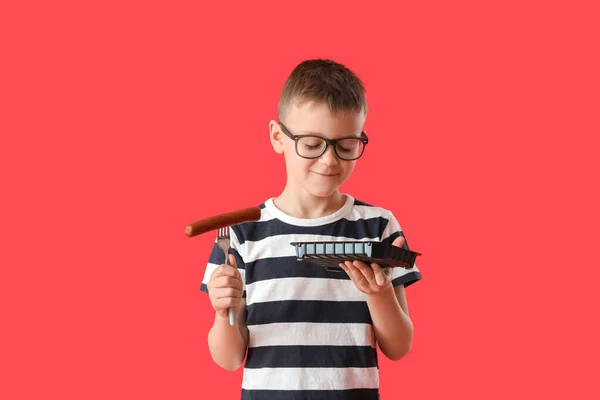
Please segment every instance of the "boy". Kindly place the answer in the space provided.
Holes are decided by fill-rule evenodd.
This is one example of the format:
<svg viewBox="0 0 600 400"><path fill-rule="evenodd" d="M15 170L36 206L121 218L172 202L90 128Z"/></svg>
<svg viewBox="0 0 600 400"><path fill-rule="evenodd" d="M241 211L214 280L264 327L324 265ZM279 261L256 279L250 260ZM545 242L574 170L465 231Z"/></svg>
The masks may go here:
<svg viewBox="0 0 600 400"><path fill-rule="evenodd" d="M278 197L269 199L261 205L261 220L231 227L230 265L224 265L224 254L215 243L200 290L207 291L217 314L208 336L209 348L214 361L226 370L237 370L245 360L241 398L245 400L348 399L379 399L379 382L376 344L389 359L398 360L409 352L414 330L408 313L404 287L422 278L418 269L391 268L384 271L376 263L369 266L361 262L339 264L345 272L336 272L296 259L293 241L379 240L408 248L399 224L390 211L365 204L339 191L339 187L349 178L368 141L363 129L368 109L363 84L355 74L344 66L329 60L308 60L299 64L288 78L281 93L277 121L269 121L270 139L275 151L284 155L287 174L286 186ZM227 312L228 307L236 307L236 325L229 326Z"/></svg>

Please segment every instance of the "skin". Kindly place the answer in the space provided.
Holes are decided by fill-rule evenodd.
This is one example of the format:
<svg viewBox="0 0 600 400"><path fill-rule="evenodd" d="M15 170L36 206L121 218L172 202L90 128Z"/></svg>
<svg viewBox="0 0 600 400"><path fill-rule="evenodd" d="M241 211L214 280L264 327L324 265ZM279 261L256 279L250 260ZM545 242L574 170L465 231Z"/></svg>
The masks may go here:
<svg viewBox="0 0 600 400"><path fill-rule="evenodd" d="M270 141L276 153L284 155L287 174L286 186L280 195L274 199L275 206L287 214L297 218L318 218L334 213L345 204L345 196L339 192L340 186L350 178L357 161L341 161L330 146L320 158L310 160L297 156L294 141L282 133L278 121L272 120L269 124ZM414 330L410 318L403 284L395 288L391 284L391 272L382 270L376 263L370 266L358 261L353 263L340 264L358 290L364 293L372 318L376 340L383 354L391 360L399 360L410 351ZM242 282L233 257L229 257L234 266L222 265L215 270L208 283L210 300L215 310L215 320L208 337L209 348L214 361L224 369L233 371L241 366L245 358L248 342L248 330L245 324L245 301L242 297ZM363 112L331 113L326 105L310 102L289 104L281 121L294 134L313 134L332 139L348 136L360 136L366 117ZM236 306L237 324L233 328L228 324L227 308ZM400 236L392 244L401 247L404 239Z"/></svg>

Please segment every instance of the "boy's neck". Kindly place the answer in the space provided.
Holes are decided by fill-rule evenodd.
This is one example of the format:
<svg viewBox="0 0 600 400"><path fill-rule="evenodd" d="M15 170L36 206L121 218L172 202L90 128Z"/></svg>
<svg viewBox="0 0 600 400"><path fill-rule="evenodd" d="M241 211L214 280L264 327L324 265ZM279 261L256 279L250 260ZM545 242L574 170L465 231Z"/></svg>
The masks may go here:
<svg viewBox="0 0 600 400"><path fill-rule="evenodd" d="M324 217L332 214L341 209L344 205L347 197L338 191L327 197L321 197L315 196L303 190L299 191L294 191L287 185L281 195L274 199L274 204L279 210L292 217L307 219L312 219Z"/></svg>

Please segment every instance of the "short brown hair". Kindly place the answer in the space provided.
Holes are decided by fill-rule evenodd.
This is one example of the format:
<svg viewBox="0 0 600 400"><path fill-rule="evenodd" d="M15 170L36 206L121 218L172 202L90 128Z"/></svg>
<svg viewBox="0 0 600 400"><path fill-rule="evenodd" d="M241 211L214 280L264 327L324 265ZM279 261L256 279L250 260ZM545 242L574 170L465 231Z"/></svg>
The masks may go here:
<svg viewBox="0 0 600 400"><path fill-rule="evenodd" d="M304 61L297 65L286 80L281 93L278 108L278 115L281 120L285 114L285 109L295 101L301 102L310 101L327 105L332 113L345 112L363 112L367 114L368 109L365 92L364 84L352 71L343 65L328 59L313 59Z"/></svg>

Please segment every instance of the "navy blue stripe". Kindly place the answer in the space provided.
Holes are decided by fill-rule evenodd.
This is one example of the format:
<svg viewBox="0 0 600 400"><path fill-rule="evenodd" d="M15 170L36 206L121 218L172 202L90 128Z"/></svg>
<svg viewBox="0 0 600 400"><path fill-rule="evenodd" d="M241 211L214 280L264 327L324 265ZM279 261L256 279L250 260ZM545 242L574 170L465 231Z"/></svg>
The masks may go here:
<svg viewBox="0 0 600 400"><path fill-rule="evenodd" d="M285 301L278 301L259 303L255 303L247 306L247 326L273 323L288 322L292 323L301 322L332 323L367 323L372 324L372 322L367 303L363 301L352 302L348 301L314 301L289 300Z"/></svg>
<svg viewBox="0 0 600 400"><path fill-rule="evenodd" d="M362 206L373 207L373 205L365 203L365 202L360 201L356 199L354 199L354 205L357 206Z"/></svg>
<svg viewBox="0 0 600 400"><path fill-rule="evenodd" d="M248 349L247 358L245 368L366 368L377 367L377 353L376 349L370 346L265 346L263 347L252 347Z"/></svg>
<svg viewBox="0 0 600 400"><path fill-rule="evenodd" d="M341 219L331 223L318 226L299 226L288 224L278 219L273 219L266 221L250 222L235 226L239 231L238 238L241 244L247 241L259 241L271 236L282 235L294 235L305 234L334 236L341 236L350 239L360 240L366 238L379 238L388 220L382 217L377 217L366 219L360 219L356 221L352 221L345 219Z"/></svg>
<svg viewBox="0 0 600 400"><path fill-rule="evenodd" d="M393 281L392 279L392 284L394 287L398 286L402 284L406 287L407 287L416 282L422 279L421 273L417 271L413 271L402 276L394 279Z"/></svg>
<svg viewBox="0 0 600 400"><path fill-rule="evenodd" d="M225 260L224 252L218 247L217 243L214 243L211 253L210 253L208 262L219 265L224 264ZM238 269L245 269L245 264L243 260L237 250L230 246L229 254L233 254L235 258Z"/></svg>
<svg viewBox="0 0 600 400"><path fill-rule="evenodd" d="M203 283L202 282L200 289L200 291L208 293L208 289L207 284ZM244 290L242 294L242 298L246 298L246 291Z"/></svg>
<svg viewBox="0 0 600 400"><path fill-rule="evenodd" d="M241 400L379 400L380 398L378 389L362 389L340 390L305 390L301 391L289 390L248 390L242 389Z"/></svg>
<svg viewBox="0 0 600 400"><path fill-rule="evenodd" d="M292 256L290 257L281 257L260 259L246 264L246 284L248 285L259 281L282 278L318 278L341 279L349 279L348 274L329 271L322 267L306 261L298 261L296 257Z"/></svg>

